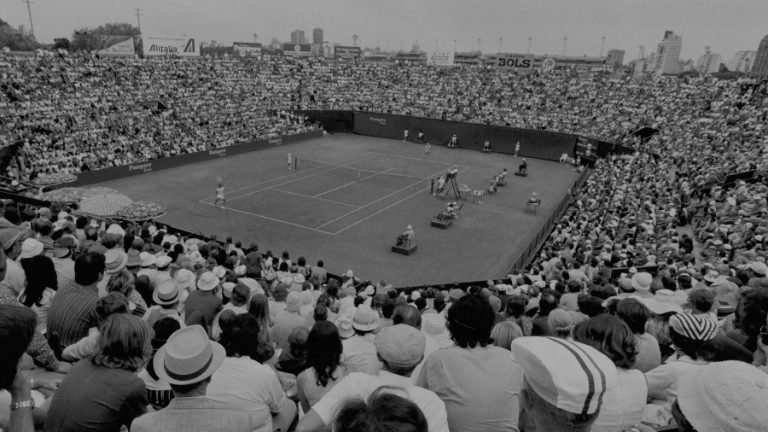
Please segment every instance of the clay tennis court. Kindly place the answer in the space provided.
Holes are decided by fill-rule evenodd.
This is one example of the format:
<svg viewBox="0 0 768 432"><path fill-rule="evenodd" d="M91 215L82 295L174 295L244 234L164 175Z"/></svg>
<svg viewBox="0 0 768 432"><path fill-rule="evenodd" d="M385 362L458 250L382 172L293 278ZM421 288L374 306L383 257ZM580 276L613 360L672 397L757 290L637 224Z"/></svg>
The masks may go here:
<svg viewBox="0 0 768 432"><path fill-rule="evenodd" d="M101 183L133 198L160 202L169 209L159 220L185 230L223 237L230 235L246 244L256 242L262 251L270 250L276 255L287 249L293 259L304 256L310 264L322 258L330 272L341 273L353 268L357 277L374 280L382 279L399 286L485 279L504 275L578 177L571 167L551 162L529 159L529 177L512 176L521 159L505 155L432 146L430 155L425 158L423 145L355 135L336 134L306 141ZM448 203L429 194L430 181L455 165L459 167L458 183L473 189L486 189L492 176L506 167L510 173L507 184L497 194L484 196L481 203L465 202L460 218L447 231L430 227L430 220ZM413 256L402 256L389 251L395 239L410 223L415 230L418 250ZM222 178L228 201L221 207L213 206L217 176ZM537 214L526 210L526 201L534 190L543 200ZM298 167L289 170L287 160L288 152L298 158Z"/></svg>

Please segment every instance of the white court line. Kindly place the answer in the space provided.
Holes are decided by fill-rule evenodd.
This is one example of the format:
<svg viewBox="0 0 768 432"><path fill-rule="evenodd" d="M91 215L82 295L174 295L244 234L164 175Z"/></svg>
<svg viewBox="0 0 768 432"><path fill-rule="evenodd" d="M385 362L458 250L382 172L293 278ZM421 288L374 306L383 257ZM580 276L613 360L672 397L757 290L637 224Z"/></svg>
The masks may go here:
<svg viewBox="0 0 768 432"><path fill-rule="evenodd" d="M227 198L228 201L240 199L244 197L249 196L262 191L276 188L277 187L292 183L310 178L326 172L326 171L320 171L313 174L307 175L302 177L294 178L288 181L280 183L265 187L243 194L232 197ZM330 171L334 169L338 169L338 167L330 167L327 171ZM349 163L356 163L364 161L364 159L358 161L348 162ZM368 154L367 158L371 157ZM321 168L327 168L326 166Z"/></svg>
<svg viewBox="0 0 768 432"><path fill-rule="evenodd" d="M384 171L376 172L371 175L343 185L336 187L313 196L314 198L319 197L340 189L356 184L371 178L379 175L384 174L393 169L394 168L390 168Z"/></svg>
<svg viewBox="0 0 768 432"><path fill-rule="evenodd" d="M313 196L299 193L292 192L280 189L274 188L268 188L270 189L279 192L306 198L313 199L326 202L345 206L350 207L359 207L352 204L342 202L338 201L321 198L317 198L317 196Z"/></svg>
<svg viewBox="0 0 768 432"><path fill-rule="evenodd" d="M232 211L256 217L275 222L281 223L300 228L329 235L336 235L330 232L314 228L291 222L258 214L234 208L222 206L219 206L220 209ZM201 203L215 207L218 207L211 203L200 200Z"/></svg>
<svg viewBox="0 0 768 432"><path fill-rule="evenodd" d="M274 182L274 181L289 177L294 177L298 175L301 175L297 169L291 173L264 181L247 185L242 187L229 190L228 193L232 193ZM337 163L339 164L350 163L357 163L365 161L367 159L357 160L354 158L350 160L343 160ZM323 168L328 168L325 166L317 166L319 167L310 168L302 172L310 172L315 170L319 170ZM331 163L318 161L311 159L301 159L321 163L326 165L337 164L335 163ZM202 198L202 200L210 199L211 198L215 198L215 195L208 197ZM365 158L370 158L371 155L366 155ZM276 186L282 185L281 183Z"/></svg>
<svg viewBox="0 0 768 432"><path fill-rule="evenodd" d="M422 193L424 191L420 190L411 194L406 197L391 204L375 212L356 221L344 228L340 230L333 233L334 236L356 225L393 207L412 198L418 194ZM465 171L470 170L467 168Z"/></svg>
<svg viewBox="0 0 768 432"><path fill-rule="evenodd" d="M421 179L391 193L384 196L361 207L356 210L350 212L334 219L317 227L318 228L328 225L336 221L355 213L389 197L415 186L419 183L435 175L442 173L445 170L440 170L430 175L425 179ZM381 211L374 213L375 215ZM463 171L469 170L468 168Z"/></svg>

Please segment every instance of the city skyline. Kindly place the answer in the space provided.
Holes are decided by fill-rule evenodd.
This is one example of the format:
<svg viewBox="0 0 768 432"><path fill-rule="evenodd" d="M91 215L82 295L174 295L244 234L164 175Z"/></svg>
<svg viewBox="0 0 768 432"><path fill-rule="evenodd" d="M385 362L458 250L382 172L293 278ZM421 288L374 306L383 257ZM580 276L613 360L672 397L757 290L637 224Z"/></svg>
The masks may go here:
<svg viewBox="0 0 768 432"><path fill-rule="evenodd" d="M681 58L696 59L705 52L705 47L729 60L737 51L754 50L768 31L763 22L768 13L768 2L699 0L668 1L664 0L591 0L583 2L504 0L422 0L418 2L403 0L316 0L312 2L293 0L247 2L243 0L225 0L217 3L198 0L125 1L111 0L71 0L67 2L36 0L31 6L38 41L49 43L56 37L70 37L76 28L97 26L109 22L128 22L136 25L136 8L140 8L142 33L149 35L184 35L202 40L215 40L225 45L235 41L253 41L252 34L259 34L259 41L266 44L274 37L288 42L291 30L302 29L309 35L316 26L325 30L324 40L352 46L352 35L359 35L358 46L391 50L408 49L417 42L425 51L453 49L454 41L457 51L482 50L487 53L502 52L526 52L531 37L531 51L538 54L560 55L563 50L570 56L595 56L610 49L626 51L625 61L637 58L640 44L651 52L668 29L684 37ZM15 27L22 25L29 27L26 3L9 0L0 0L3 12L0 17Z"/></svg>

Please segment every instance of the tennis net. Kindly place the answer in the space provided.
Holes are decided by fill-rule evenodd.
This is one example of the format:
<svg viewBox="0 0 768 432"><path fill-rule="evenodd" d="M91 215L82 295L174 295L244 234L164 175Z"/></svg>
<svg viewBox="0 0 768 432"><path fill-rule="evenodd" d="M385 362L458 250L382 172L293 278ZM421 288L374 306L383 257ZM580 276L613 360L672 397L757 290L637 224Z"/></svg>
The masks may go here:
<svg viewBox="0 0 768 432"><path fill-rule="evenodd" d="M328 173L344 177L348 177L350 180L364 181L384 176L395 178L418 180L423 180L428 177L420 175L414 172L408 172L400 168L393 167L379 170L375 169L362 169L350 166L339 165L331 163L319 161L313 159L296 157L295 168L298 171L308 171Z"/></svg>

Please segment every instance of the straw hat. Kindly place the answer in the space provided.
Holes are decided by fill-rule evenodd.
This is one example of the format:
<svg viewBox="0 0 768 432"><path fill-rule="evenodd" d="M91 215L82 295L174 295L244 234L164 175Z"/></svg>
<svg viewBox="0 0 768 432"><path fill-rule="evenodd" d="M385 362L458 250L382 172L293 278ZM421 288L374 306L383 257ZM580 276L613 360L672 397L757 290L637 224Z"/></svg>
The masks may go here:
<svg viewBox="0 0 768 432"><path fill-rule="evenodd" d="M170 384L181 385L190 385L203 381L212 375L222 364L226 356L225 349L219 344L210 340L205 330L200 325L193 325L178 330L170 337L165 345L159 349L154 358L154 369L160 379Z"/></svg>

